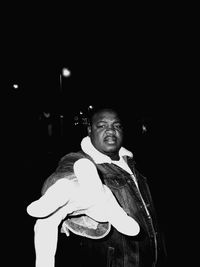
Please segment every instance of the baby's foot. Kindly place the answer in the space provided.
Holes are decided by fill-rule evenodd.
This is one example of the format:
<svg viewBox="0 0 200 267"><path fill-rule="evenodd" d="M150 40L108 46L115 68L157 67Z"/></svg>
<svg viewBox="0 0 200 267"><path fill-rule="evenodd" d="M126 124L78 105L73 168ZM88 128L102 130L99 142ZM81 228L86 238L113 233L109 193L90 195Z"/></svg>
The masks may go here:
<svg viewBox="0 0 200 267"><path fill-rule="evenodd" d="M54 184L48 188L44 195L37 200L31 203L27 208L27 213L31 216L35 217L40 218L48 216L64 205L68 202L73 191L74 190L73 183L66 179L67 178L63 178L59 180Z"/></svg>

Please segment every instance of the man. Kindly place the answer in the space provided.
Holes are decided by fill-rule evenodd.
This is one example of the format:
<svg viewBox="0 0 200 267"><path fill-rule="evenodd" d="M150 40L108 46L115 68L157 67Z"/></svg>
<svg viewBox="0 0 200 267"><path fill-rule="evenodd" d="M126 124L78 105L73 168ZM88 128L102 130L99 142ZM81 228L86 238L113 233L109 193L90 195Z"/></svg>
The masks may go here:
<svg viewBox="0 0 200 267"><path fill-rule="evenodd" d="M136 267L165 266L163 265L157 265L161 248L160 245L159 230L157 225L155 212L147 181L135 168L132 152L123 147L123 130L122 123L116 111L108 108L106 108L95 111L88 126L88 136L84 138L81 143L81 151L74 153L70 153L62 158L56 171L48 178L44 184L42 192L42 197L30 204L27 208L27 211L31 216L43 218L37 220L35 227L36 266L50 267L54 266L54 259L57 241L57 227L63 220L62 231L69 235L69 231L81 236L80 251L81 263L81 267L97 266L102 267ZM48 238L48 244L44 243Z"/></svg>

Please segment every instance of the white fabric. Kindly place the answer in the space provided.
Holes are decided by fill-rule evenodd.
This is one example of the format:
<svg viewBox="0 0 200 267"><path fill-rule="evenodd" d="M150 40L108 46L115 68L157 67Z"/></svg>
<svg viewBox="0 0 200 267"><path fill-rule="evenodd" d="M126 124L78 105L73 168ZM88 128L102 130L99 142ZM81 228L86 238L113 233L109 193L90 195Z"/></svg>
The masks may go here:
<svg viewBox="0 0 200 267"><path fill-rule="evenodd" d="M87 136L83 138L81 142L81 147L84 152L92 157L96 164L108 163L112 163L112 161L109 156L108 156L104 154L99 151L92 145L91 140L89 136ZM121 147L119 151L119 156L121 157L126 156L133 157L133 156L132 152L123 147Z"/></svg>
<svg viewBox="0 0 200 267"><path fill-rule="evenodd" d="M91 140L89 136L87 136L83 138L81 142L81 147L84 152L92 157L96 164L100 164L107 163L111 164L112 163L120 167L129 173L134 181L137 187L138 187L138 185L135 177L131 170L126 162L123 157L126 156L133 158L133 153L125 148L123 147L120 148L119 153L119 157L120 157L119 161L117 161L111 160L111 158L97 150L92 144Z"/></svg>

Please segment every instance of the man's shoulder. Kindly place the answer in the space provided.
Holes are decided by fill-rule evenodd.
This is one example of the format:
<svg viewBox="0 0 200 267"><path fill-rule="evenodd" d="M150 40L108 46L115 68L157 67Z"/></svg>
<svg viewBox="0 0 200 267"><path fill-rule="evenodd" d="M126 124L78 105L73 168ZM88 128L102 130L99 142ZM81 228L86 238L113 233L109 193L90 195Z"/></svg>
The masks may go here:
<svg viewBox="0 0 200 267"><path fill-rule="evenodd" d="M85 158L92 160L90 156L86 154L82 151L81 150L77 152L71 152L65 155L61 158L55 171L46 179L42 188L42 194L53 184L58 180L64 178L70 179L70 180L74 179L74 171L73 166L74 168L74 163L80 159Z"/></svg>
<svg viewBox="0 0 200 267"><path fill-rule="evenodd" d="M61 158L59 162L59 166L66 165L72 165L78 160L84 158L86 158L94 162L92 158L87 154L81 150L76 152L71 152L65 155Z"/></svg>

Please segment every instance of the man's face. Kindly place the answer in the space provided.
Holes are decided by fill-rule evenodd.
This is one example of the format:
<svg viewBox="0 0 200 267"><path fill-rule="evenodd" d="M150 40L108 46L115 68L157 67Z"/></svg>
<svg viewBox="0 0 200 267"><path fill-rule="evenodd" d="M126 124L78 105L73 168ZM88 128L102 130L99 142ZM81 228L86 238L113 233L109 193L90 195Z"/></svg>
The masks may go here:
<svg viewBox="0 0 200 267"><path fill-rule="evenodd" d="M118 155L119 150L121 147L123 139L123 132L121 122L117 115L114 111L108 110L103 110L94 115L92 121L92 125L88 127L88 133L91 139L91 141L95 148L101 152L111 157Z"/></svg>

